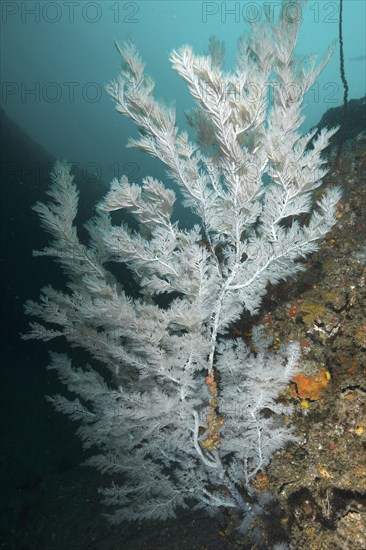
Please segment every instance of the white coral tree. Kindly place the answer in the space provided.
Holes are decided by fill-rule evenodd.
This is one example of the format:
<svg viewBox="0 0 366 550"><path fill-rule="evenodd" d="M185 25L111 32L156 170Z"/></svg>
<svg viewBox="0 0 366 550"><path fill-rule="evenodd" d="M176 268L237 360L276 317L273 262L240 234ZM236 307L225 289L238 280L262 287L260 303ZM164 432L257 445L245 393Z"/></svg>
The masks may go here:
<svg viewBox="0 0 366 550"><path fill-rule="evenodd" d="M27 312L42 319L45 324L33 323L27 337L48 340L62 336L73 345L84 348L97 361L95 367L77 368L66 355L53 354L51 367L76 397L73 401L59 395L50 398L56 408L80 422L78 432L86 447L98 447L99 453L87 462L114 476L115 483L104 491L106 503L116 507L111 521L173 517L176 508L195 504L212 512L220 506L237 507L251 518L254 477L267 466L273 452L295 437L281 419L292 410L278 401L278 393L298 370L299 348L294 342L278 352L268 352L270 342L261 328L253 329L255 354L241 340L230 337L229 327L244 312L257 313L268 284L290 277L303 268L299 260L317 249L317 242L333 227L339 190L327 188L316 202L312 195L326 173L321 156L335 130L322 131L314 140L314 132L301 136L301 102L329 57L318 65L312 57L304 66L293 57L300 21L285 17L285 2L278 21L255 24L249 37L240 41L235 71L226 73L215 56L196 56L188 45L172 52L170 58L174 70L185 80L196 103L201 129L211 136L211 146L205 150L177 128L175 112L152 97L154 85L132 44L118 47L123 63L119 78L107 86L119 112L136 122L141 136L128 144L162 160L187 205L202 221L189 230L172 221L175 192L150 176L140 184L129 182L126 176L112 181L110 191L98 207L97 216L88 223L89 245L80 243L74 221L77 211L78 195L68 163L58 162L53 171L49 203L37 203L35 209L54 241L39 254L55 257L69 277L67 293L44 287L39 303L27 302ZM137 283L138 295L129 295L110 270L110 262L123 262ZM143 231L133 230L129 224L113 225L109 212L121 209L133 214ZM160 294L171 297L161 302Z"/></svg>

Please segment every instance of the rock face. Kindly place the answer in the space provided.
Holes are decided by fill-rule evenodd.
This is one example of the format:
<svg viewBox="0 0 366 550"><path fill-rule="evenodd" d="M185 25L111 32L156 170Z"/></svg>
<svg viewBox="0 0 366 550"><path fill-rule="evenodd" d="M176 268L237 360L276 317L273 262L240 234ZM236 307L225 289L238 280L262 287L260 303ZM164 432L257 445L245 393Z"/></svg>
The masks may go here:
<svg viewBox="0 0 366 550"><path fill-rule="evenodd" d="M344 138L347 140L355 139L361 132L365 131L366 125L366 96L358 99L353 99L349 101L347 111L347 119L345 127L345 133ZM343 105L341 106L332 108L327 110L322 117L320 121L316 126L319 132L323 128L328 127L333 127L341 124L343 115ZM337 134L331 140L332 145L337 142Z"/></svg>
<svg viewBox="0 0 366 550"><path fill-rule="evenodd" d="M290 536L291 547L321 550L335 549L360 550L366 547L366 468L365 464L366 442L366 363L365 342L366 328L364 314L366 308L365 225L366 199L365 177L366 159L366 140L363 133L345 143L341 173L331 181L340 183L344 191L338 225L326 239L321 250L309 260L311 276L300 276L294 285L282 286L278 296L272 296L271 328L279 340L296 338L302 342L303 372L290 391L298 403L297 427L302 441L277 455L268 472L269 483L285 512L282 521Z"/></svg>

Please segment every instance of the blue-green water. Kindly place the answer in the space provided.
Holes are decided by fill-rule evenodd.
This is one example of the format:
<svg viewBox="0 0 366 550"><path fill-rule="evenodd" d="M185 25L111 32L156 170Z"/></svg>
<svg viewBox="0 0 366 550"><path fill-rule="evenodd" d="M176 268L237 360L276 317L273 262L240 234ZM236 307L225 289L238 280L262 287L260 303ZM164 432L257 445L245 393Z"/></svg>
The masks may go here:
<svg viewBox="0 0 366 550"><path fill-rule="evenodd" d="M278 17L281 1L202 2L198 1L134 1L122 2L105 0L97 2L2 2L2 49L1 54L2 108L22 127L56 157L79 163L108 183L114 175L125 172L139 180L147 174L163 177L156 161L124 148L127 138L137 132L131 123L115 114L112 102L104 90L104 85L118 74L120 61L112 41L131 40L135 42L149 72L156 82L156 95L176 105L179 126L185 125L184 111L193 105L185 85L171 69L168 57L171 50L187 43L192 45L195 51L203 54L207 53L209 37L215 35L226 44L225 69L231 69L235 61L235 51L238 37L248 29L248 21L264 21L264 3L270 7L271 16ZM365 92L365 35L366 3L362 0L344 0L343 26L346 74L350 89L350 98L362 97ZM309 1L303 12L303 21L296 52L303 57L312 53L323 56L332 42L339 39L339 0L329 1ZM339 52L337 46L332 59L306 97L304 130L314 126L327 109L342 105L343 91L339 70Z"/></svg>

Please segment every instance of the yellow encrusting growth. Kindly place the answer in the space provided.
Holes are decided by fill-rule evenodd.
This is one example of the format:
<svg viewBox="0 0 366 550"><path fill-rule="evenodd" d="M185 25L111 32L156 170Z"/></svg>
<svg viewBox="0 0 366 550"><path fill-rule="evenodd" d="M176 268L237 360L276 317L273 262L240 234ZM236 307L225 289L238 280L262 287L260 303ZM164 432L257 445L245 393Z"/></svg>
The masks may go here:
<svg viewBox="0 0 366 550"><path fill-rule="evenodd" d="M212 396L212 397L209 401L208 411L206 421L207 419L207 428L206 437L201 444L209 451L215 449L219 446L220 442L220 430L224 423L224 420L217 414L218 402L218 391L217 384L214 378L214 370L206 377L206 383Z"/></svg>

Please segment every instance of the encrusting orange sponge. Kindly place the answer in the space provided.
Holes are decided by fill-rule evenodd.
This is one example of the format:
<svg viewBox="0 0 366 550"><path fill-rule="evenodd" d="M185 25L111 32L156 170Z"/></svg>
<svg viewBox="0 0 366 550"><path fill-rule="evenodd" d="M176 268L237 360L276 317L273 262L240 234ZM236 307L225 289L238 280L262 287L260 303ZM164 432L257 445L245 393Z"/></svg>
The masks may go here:
<svg viewBox="0 0 366 550"><path fill-rule="evenodd" d="M317 373L313 376L308 376L302 373L300 373L294 376L291 383L294 396L299 397L302 399L319 400L322 396L324 390L330 381L331 378L329 372L324 368Z"/></svg>

